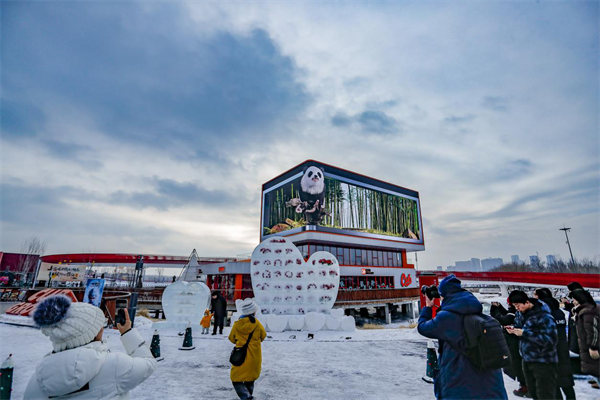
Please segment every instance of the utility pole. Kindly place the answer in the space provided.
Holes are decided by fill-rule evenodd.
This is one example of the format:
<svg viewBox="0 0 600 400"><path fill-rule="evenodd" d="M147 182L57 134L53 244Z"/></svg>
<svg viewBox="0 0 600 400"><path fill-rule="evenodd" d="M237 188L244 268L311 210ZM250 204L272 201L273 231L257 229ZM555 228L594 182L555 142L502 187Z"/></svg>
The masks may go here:
<svg viewBox="0 0 600 400"><path fill-rule="evenodd" d="M559 230L561 230L565 232L566 240L566 242L569 248L572 264L573 265L575 265L575 263L569 240L568 235L568 231L572 230L570 229L572 228L566 228L564 224L562 229L561 227Z"/></svg>

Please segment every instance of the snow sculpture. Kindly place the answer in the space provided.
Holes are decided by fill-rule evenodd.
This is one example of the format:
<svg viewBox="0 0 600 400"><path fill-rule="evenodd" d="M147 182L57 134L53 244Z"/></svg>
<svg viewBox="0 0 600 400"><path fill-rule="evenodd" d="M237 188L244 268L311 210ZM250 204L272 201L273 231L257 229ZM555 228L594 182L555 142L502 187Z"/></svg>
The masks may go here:
<svg viewBox="0 0 600 400"><path fill-rule="evenodd" d="M271 314L266 316L267 321L267 326L269 327L269 331L274 332L282 332L286 330L288 321L287 317L282 315Z"/></svg>
<svg viewBox="0 0 600 400"><path fill-rule="evenodd" d="M305 326L308 331L318 331L322 329L325 325L327 319L327 315L314 312L309 312L305 317Z"/></svg>
<svg viewBox="0 0 600 400"><path fill-rule="evenodd" d="M153 327L158 329L167 328L185 329L189 323L194 330L201 328L199 324L204 312L210 306L210 291L207 285L202 282L193 282L177 281L166 287L163 293L162 300L162 307L167 321L155 322Z"/></svg>
<svg viewBox="0 0 600 400"><path fill-rule="evenodd" d="M305 317L303 316L290 316L288 319L288 326L290 330L302 330L304 326L305 322Z"/></svg>
<svg viewBox="0 0 600 400"><path fill-rule="evenodd" d="M325 325L326 326L328 330L339 330L339 328L341 324L341 320L333 317L333 316L330 315L327 319Z"/></svg>
<svg viewBox="0 0 600 400"><path fill-rule="evenodd" d="M341 318L340 328L343 332L344 331L350 332L355 330L355 321L353 317L349 316L345 316Z"/></svg>
<svg viewBox="0 0 600 400"><path fill-rule="evenodd" d="M251 275L252 283L257 302L270 330L275 332L287 329L298 330L305 328L312 331L320 330L326 325L327 315L331 313L339 288L340 269L337 259L330 253L321 251L315 253L306 261L293 243L284 237L274 237L265 240L255 248L251 258ZM334 319L341 320L344 310L336 310ZM287 317L282 319L271 318L271 315ZM307 316L299 320L297 316ZM331 322L331 326L336 326L336 322Z"/></svg>

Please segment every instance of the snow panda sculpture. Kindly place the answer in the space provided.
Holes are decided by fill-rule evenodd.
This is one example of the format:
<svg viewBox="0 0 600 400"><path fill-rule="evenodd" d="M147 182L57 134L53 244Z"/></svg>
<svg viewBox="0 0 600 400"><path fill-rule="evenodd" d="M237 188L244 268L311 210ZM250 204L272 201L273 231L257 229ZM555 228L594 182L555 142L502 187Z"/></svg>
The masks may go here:
<svg viewBox="0 0 600 400"><path fill-rule="evenodd" d="M323 219L326 214L325 209L325 188L324 173L323 169L315 166L311 166L306 169L301 179L301 184L300 199L305 217L308 225L312 225L319 224Z"/></svg>

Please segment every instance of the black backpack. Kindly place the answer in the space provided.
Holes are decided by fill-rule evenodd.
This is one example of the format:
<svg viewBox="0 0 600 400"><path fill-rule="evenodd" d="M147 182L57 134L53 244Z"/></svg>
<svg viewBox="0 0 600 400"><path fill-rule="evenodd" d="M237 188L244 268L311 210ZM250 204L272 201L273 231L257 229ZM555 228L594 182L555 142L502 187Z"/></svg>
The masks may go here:
<svg viewBox="0 0 600 400"><path fill-rule="evenodd" d="M465 334L465 339L466 351L461 351L478 370L483 371L500 369L509 366L511 361L509 349L505 338L503 329L496 319L490 316L483 314L463 315L463 327Z"/></svg>

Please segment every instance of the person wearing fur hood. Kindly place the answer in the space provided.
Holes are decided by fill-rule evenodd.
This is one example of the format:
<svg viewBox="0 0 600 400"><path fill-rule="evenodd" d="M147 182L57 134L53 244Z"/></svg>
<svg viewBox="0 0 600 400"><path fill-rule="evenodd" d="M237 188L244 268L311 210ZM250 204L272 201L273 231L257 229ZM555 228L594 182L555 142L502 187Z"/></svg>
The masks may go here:
<svg viewBox="0 0 600 400"><path fill-rule="evenodd" d="M572 296L575 304L574 313L574 319L577 331L582 373L591 375L598 378L600 374L600 356L599 349L600 345L599 341L600 321L600 309L589 292L582 289L577 289L572 292ZM597 381L591 384L596 389L600 388Z"/></svg>
<svg viewBox="0 0 600 400"><path fill-rule="evenodd" d="M105 323L104 313L98 308L89 304L73 302L67 296L52 296L42 301L35 310L33 316L34 321L44 335L49 337L54 350L45 356L36 369L28 384L23 397L28 400L49 399L129 399L129 391L139 385L153 373L156 367L156 362L144 340L133 326L126 311L126 323L118 326L122 342L127 354L121 353L111 353L107 346L101 342Z"/></svg>

